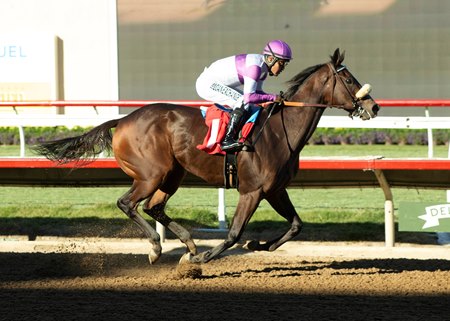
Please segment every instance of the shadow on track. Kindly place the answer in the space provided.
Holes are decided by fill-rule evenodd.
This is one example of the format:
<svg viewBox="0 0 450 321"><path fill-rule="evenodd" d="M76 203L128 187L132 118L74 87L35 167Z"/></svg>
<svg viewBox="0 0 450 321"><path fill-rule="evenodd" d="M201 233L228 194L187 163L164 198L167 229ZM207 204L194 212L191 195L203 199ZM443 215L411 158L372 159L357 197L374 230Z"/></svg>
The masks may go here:
<svg viewBox="0 0 450 321"><path fill-rule="evenodd" d="M8 218L0 218L0 235L27 235L30 240L34 240L38 236L88 237L105 237L138 238L143 237L142 232L130 221L123 219L103 219L90 217L73 219L69 218L36 218L10 217ZM384 240L384 224L380 223L310 223L306 222L302 232L294 239L302 241L328 241L332 242L361 241L379 242ZM250 222L240 241L251 240L265 240L269 239L285 230L288 224L280 221L266 221L262 222ZM224 239L227 233L205 233L196 230L202 228L209 228L214 229L214 227L200 224L190 220L183 219L178 221L190 230L194 239ZM419 233L404 232L396 234L396 241L401 242L419 244L436 244L436 235L428 233ZM172 239L176 238L171 232L167 230L167 238Z"/></svg>

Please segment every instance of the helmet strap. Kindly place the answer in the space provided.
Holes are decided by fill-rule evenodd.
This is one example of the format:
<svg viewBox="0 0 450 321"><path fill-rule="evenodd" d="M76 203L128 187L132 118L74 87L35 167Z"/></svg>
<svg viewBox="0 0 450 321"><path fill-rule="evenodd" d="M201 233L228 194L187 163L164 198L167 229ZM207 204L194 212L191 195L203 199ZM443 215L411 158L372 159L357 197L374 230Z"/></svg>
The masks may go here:
<svg viewBox="0 0 450 321"><path fill-rule="evenodd" d="M271 71L272 66L277 63L277 62L279 59L275 54L271 48L269 44L267 44L267 46L271 54L271 56L274 58L271 63L270 61L269 63L268 59L267 59L269 55L266 54L265 57L265 63L267 64L269 71L269 75L272 76L273 76L273 73Z"/></svg>
<svg viewBox="0 0 450 321"><path fill-rule="evenodd" d="M273 55L272 54L273 59L270 63L268 60L268 57L271 55L265 54L264 56L264 60L267 66L268 66L269 74L271 76L273 76L273 73L271 71L272 66L276 64L279 59L279 58Z"/></svg>

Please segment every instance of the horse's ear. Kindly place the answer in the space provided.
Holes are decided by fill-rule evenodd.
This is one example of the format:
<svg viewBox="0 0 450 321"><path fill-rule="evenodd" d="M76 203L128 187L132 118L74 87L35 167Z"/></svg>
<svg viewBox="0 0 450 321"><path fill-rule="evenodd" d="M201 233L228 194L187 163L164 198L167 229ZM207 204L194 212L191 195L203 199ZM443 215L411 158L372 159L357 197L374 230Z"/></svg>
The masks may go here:
<svg viewBox="0 0 450 321"><path fill-rule="evenodd" d="M332 54L331 59L334 65L336 66L340 65L343 61L345 56L345 52L344 50L341 54L339 48L336 48L333 55Z"/></svg>

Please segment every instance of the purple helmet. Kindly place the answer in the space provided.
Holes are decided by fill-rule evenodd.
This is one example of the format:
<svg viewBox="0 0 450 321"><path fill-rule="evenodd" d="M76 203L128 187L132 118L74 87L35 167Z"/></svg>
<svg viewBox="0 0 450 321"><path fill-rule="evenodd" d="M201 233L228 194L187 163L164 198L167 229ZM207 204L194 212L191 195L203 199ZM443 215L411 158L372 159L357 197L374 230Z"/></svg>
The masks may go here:
<svg viewBox="0 0 450 321"><path fill-rule="evenodd" d="M287 43L281 40L270 40L266 45L263 52L265 54L271 55L281 59L287 60L291 60L292 58L292 53L291 49Z"/></svg>

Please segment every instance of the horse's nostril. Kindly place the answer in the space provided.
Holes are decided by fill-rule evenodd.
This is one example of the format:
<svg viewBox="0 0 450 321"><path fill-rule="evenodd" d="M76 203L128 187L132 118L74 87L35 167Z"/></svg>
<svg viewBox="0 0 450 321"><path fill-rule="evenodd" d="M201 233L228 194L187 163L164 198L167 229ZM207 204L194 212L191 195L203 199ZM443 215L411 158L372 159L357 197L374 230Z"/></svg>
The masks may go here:
<svg viewBox="0 0 450 321"><path fill-rule="evenodd" d="M377 114L380 108L378 104L375 104L372 109L373 113L376 114Z"/></svg>

